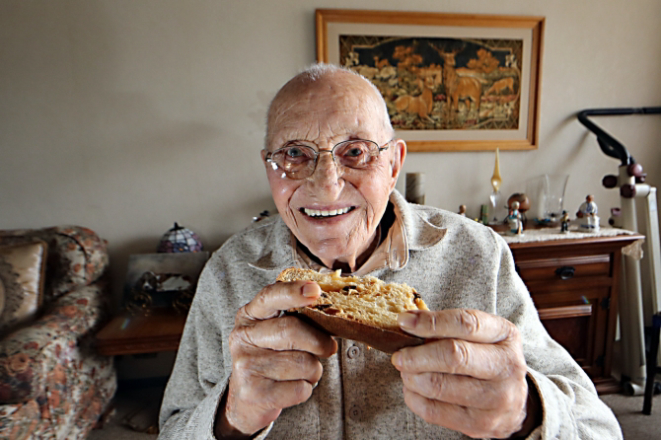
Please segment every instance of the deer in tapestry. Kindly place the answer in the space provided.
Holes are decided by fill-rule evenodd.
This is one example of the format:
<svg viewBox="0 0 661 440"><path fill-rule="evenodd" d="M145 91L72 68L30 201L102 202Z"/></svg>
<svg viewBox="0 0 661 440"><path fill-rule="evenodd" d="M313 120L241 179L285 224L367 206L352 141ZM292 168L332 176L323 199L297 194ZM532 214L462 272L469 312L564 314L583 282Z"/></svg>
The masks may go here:
<svg viewBox="0 0 661 440"><path fill-rule="evenodd" d="M446 108L449 114L451 112L457 113L459 110L459 102L464 100L469 114L472 109L476 112L476 119L479 118L479 113L482 91L483 79L471 75L476 73L471 69L461 68L456 70L456 62L455 57L463 48L446 51L431 44L429 45L440 55L444 62L443 71L443 82L445 86L446 94Z"/></svg>

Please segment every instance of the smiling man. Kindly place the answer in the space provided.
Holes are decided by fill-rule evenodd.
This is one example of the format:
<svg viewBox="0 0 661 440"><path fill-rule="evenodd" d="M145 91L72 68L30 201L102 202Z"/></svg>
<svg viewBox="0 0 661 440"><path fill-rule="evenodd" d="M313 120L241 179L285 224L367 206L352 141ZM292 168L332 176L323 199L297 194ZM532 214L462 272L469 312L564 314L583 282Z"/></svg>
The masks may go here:
<svg viewBox="0 0 661 440"><path fill-rule="evenodd" d="M354 75L343 72L325 76L321 72L287 83L275 97L268 116L267 150L263 150L262 157L274 166L267 166L267 173L275 203L282 218L299 242L328 268L341 268L346 272L354 272L379 241L376 232L387 205L389 196L393 190L406 153L406 144L401 140L395 139L383 101L372 86Z"/></svg>
<svg viewBox="0 0 661 440"><path fill-rule="evenodd" d="M383 98L368 80L348 70L317 64L290 80L277 94L268 111L266 145L261 155L279 215L262 221L229 239L212 257L201 275L161 410L161 438L320 438L324 439L489 438L544 438L619 439L622 433L611 411L600 401L587 375L543 329L525 286L516 273L508 247L496 233L464 217L432 207L408 204L394 188L406 155L406 143L395 137ZM378 277L387 282L407 283L417 288L432 311L399 314L401 329L426 339L423 345L403 349L390 356L355 341L335 339L284 311L314 303L322 292L314 282L274 283L281 270L292 266Z"/></svg>

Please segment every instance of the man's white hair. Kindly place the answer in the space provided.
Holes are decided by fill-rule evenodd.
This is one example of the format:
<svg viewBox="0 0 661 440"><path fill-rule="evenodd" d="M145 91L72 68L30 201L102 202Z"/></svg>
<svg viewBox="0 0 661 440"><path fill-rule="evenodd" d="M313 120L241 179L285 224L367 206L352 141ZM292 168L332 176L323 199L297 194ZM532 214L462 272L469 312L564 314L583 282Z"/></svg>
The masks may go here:
<svg viewBox="0 0 661 440"><path fill-rule="evenodd" d="M272 129L271 124L273 116L273 112L277 106L273 105L283 99L283 95L288 93L289 86L293 84L300 85L307 85L312 84L328 76L341 72L349 73L365 82L373 91L381 109L381 113L384 117L383 121L384 129L392 138L395 134L391 124L386 103L378 88L368 79L362 75L352 70L332 64L320 63L314 63L303 70L284 85L277 93L269 105L267 116L266 145L268 148Z"/></svg>

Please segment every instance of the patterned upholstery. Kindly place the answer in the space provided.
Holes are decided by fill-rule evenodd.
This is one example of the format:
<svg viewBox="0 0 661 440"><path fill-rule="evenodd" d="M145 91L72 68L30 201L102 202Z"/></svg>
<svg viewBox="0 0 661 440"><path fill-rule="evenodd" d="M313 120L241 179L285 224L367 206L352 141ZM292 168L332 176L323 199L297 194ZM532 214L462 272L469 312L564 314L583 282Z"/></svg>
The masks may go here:
<svg viewBox="0 0 661 440"><path fill-rule="evenodd" d="M58 297L78 287L87 285L100 278L108 265L108 256L105 242L94 232L90 229L74 226L64 226L33 230L0 230L0 244L9 244L33 241L45 241L48 245L45 302L49 302Z"/></svg>
<svg viewBox="0 0 661 440"><path fill-rule="evenodd" d="M43 242L33 242L9 245L0 245L0 283L2 302L0 306L0 337L12 330L32 321L40 311L44 296L44 284L46 264L47 244Z"/></svg>
<svg viewBox="0 0 661 440"><path fill-rule="evenodd" d="M48 243L48 261L46 273L46 294L41 313L36 321L5 336L0 341L0 438L23 439L55 438L60 439L84 439L109 404L116 390L116 375L111 357L98 356L92 347L93 335L109 316L109 294L102 277L109 264L105 242L89 229L73 226L33 230L0 231L0 244L27 242L38 240Z"/></svg>

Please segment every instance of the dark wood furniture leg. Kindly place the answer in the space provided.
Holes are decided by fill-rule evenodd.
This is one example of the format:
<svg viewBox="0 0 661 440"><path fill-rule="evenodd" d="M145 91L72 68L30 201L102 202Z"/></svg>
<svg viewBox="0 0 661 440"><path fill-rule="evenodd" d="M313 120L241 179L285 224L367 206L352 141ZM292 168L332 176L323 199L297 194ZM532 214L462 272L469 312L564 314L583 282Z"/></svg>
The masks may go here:
<svg viewBox="0 0 661 440"><path fill-rule="evenodd" d="M647 374L644 399L643 414L647 415L651 414L652 399L654 391L654 386L660 337L661 325L661 313L657 313L653 317L652 334L649 357L647 359Z"/></svg>

